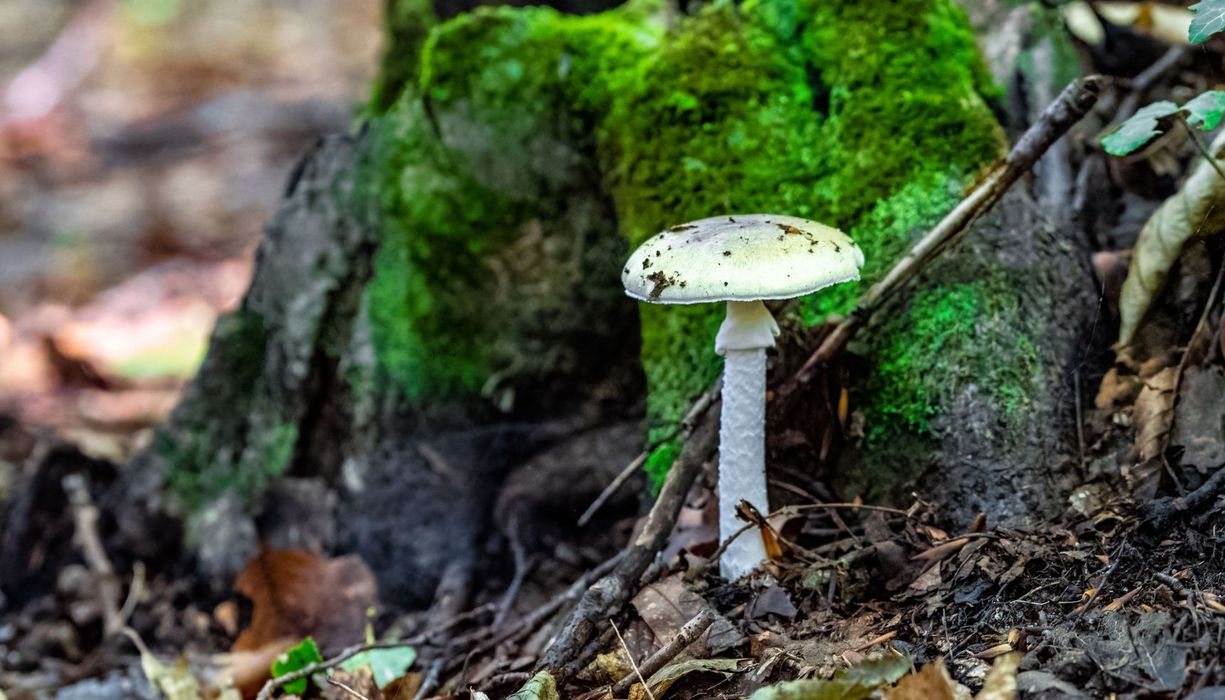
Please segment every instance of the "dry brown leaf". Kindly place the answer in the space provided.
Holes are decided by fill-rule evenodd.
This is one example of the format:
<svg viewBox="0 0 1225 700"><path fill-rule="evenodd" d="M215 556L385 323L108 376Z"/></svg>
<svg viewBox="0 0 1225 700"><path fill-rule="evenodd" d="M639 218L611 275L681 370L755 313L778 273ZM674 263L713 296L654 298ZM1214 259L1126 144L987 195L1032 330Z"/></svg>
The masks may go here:
<svg viewBox="0 0 1225 700"><path fill-rule="evenodd" d="M902 678L893 689L886 691L885 698L889 700L959 700L951 678L944 665L943 660L937 659L921 669Z"/></svg>
<svg viewBox="0 0 1225 700"><path fill-rule="evenodd" d="M1165 439L1172 425L1174 400L1178 371L1176 367L1167 367L1145 381L1136 400L1133 422L1136 428L1135 446L1141 461L1146 461L1160 455L1165 443Z"/></svg>
<svg viewBox="0 0 1225 700"><path fill-rule="evenodd" d="M244 697L253 697L263 686L270 677L270 667L275 658L296 644L300 640L293 638L287 638L274 641L258 649L214 655L211 660L212 672L207 681L208 686L214 688L234 687L239 690Z"/></svg>
<svg viewBox="0 0 1225 700"><path fill-rule="evenodd" d="M1023 653L1013 652L1000 657L995 661L987 675L983 687L975 697L975 700L1014 700L1017 693L1017 683L1016 676Z"/></svg>
<svg viewBox="0 0 1225 700"><path fill-rule="evenodd" d="M234 651L259 650L283 638L300 639L311 635L325 653L363 640L366 610L376 602L376 583L368 567L356 556L328 559L313 553L297 550L264 550L237 577L235 588L253 601L252 623L239 637L233 646Z"/></svg>
<svg viewBox="0 0 1225 700"><path fill-rule="evenodd" d="M1117 367L1111 367L1102 378L1095 401L1095 406L1102 411L1110 410L1130 404L1141 389L1143 385L1138 377L1131 375L1121 375Z"/></svg>
<svg viewBox="0 0 1225 700"><path fill-rule="evenodd" d="M1119 345L1124 346L1131 343L1145 315L1164 286L1169 271L1177 260L1187 242L1198 236L1215 234L1225 229L1225 182L1210 164L1201 160L1185 180L1177 193L1168 199L1156 210L1143 227L1136 242L1130 267L1120 295L1120 330ZM1216 154L1225 146L1225 132L1213 141L1209 151Z"/></svg>

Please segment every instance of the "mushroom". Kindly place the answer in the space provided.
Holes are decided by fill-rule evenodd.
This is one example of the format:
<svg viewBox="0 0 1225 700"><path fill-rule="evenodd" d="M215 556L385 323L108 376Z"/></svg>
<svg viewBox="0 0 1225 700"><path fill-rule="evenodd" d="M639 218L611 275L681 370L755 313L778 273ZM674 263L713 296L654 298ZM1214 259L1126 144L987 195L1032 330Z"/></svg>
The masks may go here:
<svg viewBox="0 0 1225 700"><path fill-rule="evenodd" d="M718 487L720 543L737 531L736 506L744 499L763 513L768 512L765 448L766 349L772 347L780 328L762 300L796 298L835 284L858 279L864 254L846 234L819 223L789 216L749 215L710 218L675 226L648 239L630 257L621 276L628 296L645 302L667 304L727 303L727 314L715 339L715 352L725 357L720 434ZM741 537L726 547L719 566L725 579L735 580L754 570L766 557L761 537Z"/></svg>

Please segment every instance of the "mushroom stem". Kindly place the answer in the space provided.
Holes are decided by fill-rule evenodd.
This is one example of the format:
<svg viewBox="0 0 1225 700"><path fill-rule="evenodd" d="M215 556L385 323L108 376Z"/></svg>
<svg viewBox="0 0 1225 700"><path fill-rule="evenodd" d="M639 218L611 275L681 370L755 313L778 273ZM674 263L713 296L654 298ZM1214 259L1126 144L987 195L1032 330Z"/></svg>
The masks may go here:
<svg viewBox="0 0 1225 700"><path fill-rule="evenodd" d="M745 499L763 513L769 512L765 460L766 349L773 346L779 326L761 301L745 302L729 301L727 317L721 327L716 340L716 351L725 357L721 415L718 486L720 542L725 542L741 527L736 517L736 505ZM736 580L754 570L766 557L763 541L756 533L748 533L727 546L720 561L721 575L728 580Z"/></svg>

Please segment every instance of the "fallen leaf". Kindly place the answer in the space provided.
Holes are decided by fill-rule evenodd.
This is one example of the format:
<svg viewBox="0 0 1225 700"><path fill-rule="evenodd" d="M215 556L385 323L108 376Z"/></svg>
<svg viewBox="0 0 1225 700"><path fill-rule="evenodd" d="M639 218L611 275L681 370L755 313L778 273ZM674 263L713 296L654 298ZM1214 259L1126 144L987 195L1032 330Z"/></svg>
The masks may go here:
<svg viewBox="0 0 1225 700"><path fill-rule="evenodd" d="M763 620L771 616L786 620L794 619L798 612L791 600L790 596L786 590L778 586L771 586L759 592L750 602L745 611L745 618L751 620Z"/></svg>
<svg viewBox="0 0 1225 700"><path fill-rule="evenodd" d="M534 676L518 691L506 699L509 700L560 700L560 696L557 690L554 678L547 671L541 671Z"/></svg>
<svg viewBox="0 0 1225 700"><path fill-rule="evenodd" d="M270 667L275 658L295 644L296 640L289 638L277 640L257 650L241 651L215 655L211 658L212 674L207 680L207 685L214 688L234 687L244 696L254 696L270 678Z"/></svg>
<svg viewBox="0 0 1225 700"><path fill-rule="evenodd" d="M1134 414L1134 424L1136 428L1135 446L1141 462L1147 461L1160 455L1172 423L1178 370L1174 367L1168 367L1146 380L1136 400Z"/></svg>
<svg viewBox="0 0 1225 700"><path fill-rule="evenodd" d="M1164 286L1167 275L1188 241L1196 236L1213 234L1225 229L1225 181L1209 163L1201 161L1193 169L1176 194L1165 201L1152 215L1142 228L1134 248L1132 261L1120 295L1120 312L1121 320L1119 344L1123 346L1130 344L1153 301ZM1220 135L1211 143L1210 152L1217 153L1225 146L1225 135Z"/></svg>
<svg viewBox="0 0 1225 700"><path fill-rule="evenodd" d="M363 641L367 609L376 603L376 583L368 567L356 556L328 559L316 554L298 550L264 550L252 560L238 576L234 587L252 601L253 607L251 624L236 640L233 651L246 651L259 649L284 638L314 637L321 649L334 650Z"/></svg>
<svg viewBox="0 0 1225 700"><path fill-rule="evenodd" d="M1095 402L1097 408L1104 411L1113 409L1130 404L1138 394L1143 385L1138 377L1131 375L1122 375L1117 368L1113 367L1106 372L1101 381Z"/></svg>
<svg viewBox="0 0 1225 700"><path fill-rule="evenodd" d="M908 675L899 680L896 686L885 694L886 700L959 700L955 686L942 660L937 659L916 672Z"/></svg>
<svg viewBox="0 0 1225 700"><path fill-rule="evenodd" d="M669 687L682 677L691 673L705 672L722 674L726 679L738 670L738 659L694 659L671 663L658 671L647 679L647 684L657 699L663 696Z"/></svg>
<svg viewBox="0 0 1225 700"><path fill-rule="evenodd" d="M354 693L367 700L390 700L385 699L371 672L369 667L362 667L355 670L335 669L331 670L328 676L328 682L322 693L330 700L354 700Z"/></svg>
<svg viewBox="0 0 1225 700"><path fill-rule="evenodd" d="M185 659L181 659L173 666L168 666L150 652L141 639L129 629L127 633L139 650L142 671L150 684L168 700L200 700L200 684L188 667Z"/></svg>
<svg viewBox="0 0 1225 700"><path fill-rule="evenodd" d="M891 655L878 659L865 661L838 672L830 679L808 679L786 682L762 688L751 695L749 700L867 700L879 689L890 685L906 675L912 667L909 658L899 655Z"/></svg>
<svg viewBox="0 0 1225 700"><path fill-rule="evenodd" d="M341 665L341 669L352 670L369 668L377 685L381 689L386 687L392 682L404 675L412 665L416 658L416 650L410 646L374 649L359 653Z"/></svg>

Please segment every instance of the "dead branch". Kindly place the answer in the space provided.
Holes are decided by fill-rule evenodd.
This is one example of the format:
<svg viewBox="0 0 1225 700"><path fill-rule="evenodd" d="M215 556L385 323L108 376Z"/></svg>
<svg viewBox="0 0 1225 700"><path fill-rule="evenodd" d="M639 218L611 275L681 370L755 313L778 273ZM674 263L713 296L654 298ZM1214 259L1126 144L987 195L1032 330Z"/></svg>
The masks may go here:
<svg viewBox="0 0 1225 700"><path fill-rule="evenodd" d="M108 637L122 631L125 625L125 617L119 607L120 588L111 563L105 552L97 528L99 514L91 499L84 477L78 474L72 474L64 477L62 484L70 503L75 527L75 540L90 570L97 577L97 594L102 611L104 624L104 634Z"/></svg>
<svg viewBox="0 0 1225 700"><path fill-rule="evenodd" d="M712 625L716 618L715 613L709 609L705 609L692 618L680 629L675 637L640 664L638 670L642 676L649 678L661 669L682 651L694 642ZM631 673L624 676L612 689L613 697L624 697L632 685L636 676Z"/></svg>
<svg viewBox="0 0 1225 700"><path fill-rule="evenodd" d="M537 665L538 669L549 669L556 673L561 673L569 661L579 654L596 632L598 622L615 615L636 591L640 580L669 538L689 490L706 461L714 452L717 441L717 411L711 410L719 400L712 398L706 405L706 409L695 416L693 433L684 445L680 459L672 467L638 537L625 549L625 557L613 571L587 590L572 612L564 627Z"/></svg>

